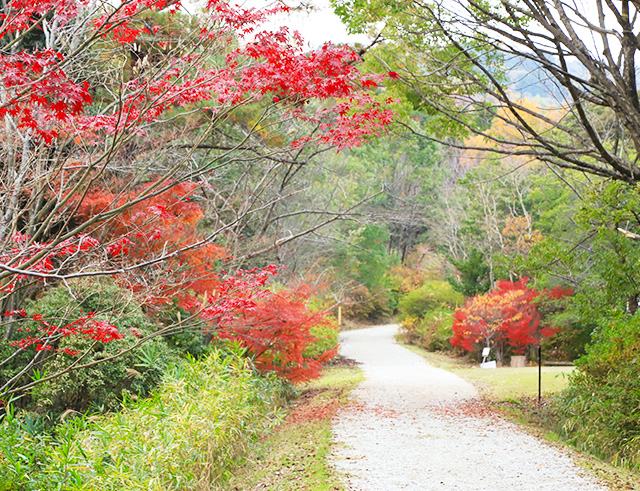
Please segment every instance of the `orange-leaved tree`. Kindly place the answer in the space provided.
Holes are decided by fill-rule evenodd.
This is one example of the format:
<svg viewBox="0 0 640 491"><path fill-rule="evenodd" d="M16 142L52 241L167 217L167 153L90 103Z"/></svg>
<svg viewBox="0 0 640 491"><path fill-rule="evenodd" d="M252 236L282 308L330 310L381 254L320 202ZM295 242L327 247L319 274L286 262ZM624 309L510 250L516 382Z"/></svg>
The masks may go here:
<svg viewBox="0 0 640 491"><path fill-rule="evenodd" d="M99 238L111 265L123 271L115 277L118 283L138 294L139 301L147 307L167 305L176 302L181 307L187 309L194 301L193 296L211 294L219 284L218 263L227 257L224 248L208 240L207 235L198 228L205 215L197 195L199 185L193 182L181 182L144 200L135 203L108 221L102 222L92 230L92 235ZM77 220L86 221L99 214L122 207L154 185L154 181L132 189L129 193L119 193L105 189L95 190L71 205L75 209ZM144 267L137 267L146 260ZM119 188L116 182L113 188Z"/></svg>
<svg viewBox="0 0 640 491"><path fill-rule="evenodd" d="M248 350L259 370L272 371L293 382L305 381L318 376L322 365L336 354L335 346L311 357L306 354L309 346L316 341L311 329L318 326L333 327L330 318L323 312L312 312L307 305L312 291L304 284L274 292L268 286L269 279L278 273L275 265L230 273L222 273L219 267L225 264L226 254L223 248L215 244L207 243L197 247L192 245L206 240L205 234L199 231L198 226L205 214L197 199L198 186L194 183L182 183L149 199L136 204L113 220L102 225L94 232L105 246L113 264L124 267L161 253L163 249L177 252L163 261L116 276L121 285L133 291L146 307L162 308L175 302L180 309L206 322L202 330L209 336L238 341ZM115 194L102 191L85 197L77 208L77 214L82 219L88 219L94 214L107 211L109 207L117 207L131 199L127 194L116 199Z"/></svg>
<svg viewBox="0 0 640 491"><path fill-rule="evenodd" d="M258 369L265 371L272 371L293 382L305 381L319 376L322 365L336 355L336 347L332 346L313 354L309 354L309 348L316 340L312 328L321 327L337 329L334 322L323 312L313 312L308 305L311 289L305 285L274 291L267 289L238 289L238 276L232 279L235 292L241 296L242 307L234 309L223 309L224 315L219 313L219 305L203 309L203 316L215 322L217 326L217 335L225 339L236 340L251 353ZM252 298L247 298L247 291L253 291ZM226 299L233 298L233 295L226 294ZM246 283L246 279L241 277L241 284Z"/></svg>

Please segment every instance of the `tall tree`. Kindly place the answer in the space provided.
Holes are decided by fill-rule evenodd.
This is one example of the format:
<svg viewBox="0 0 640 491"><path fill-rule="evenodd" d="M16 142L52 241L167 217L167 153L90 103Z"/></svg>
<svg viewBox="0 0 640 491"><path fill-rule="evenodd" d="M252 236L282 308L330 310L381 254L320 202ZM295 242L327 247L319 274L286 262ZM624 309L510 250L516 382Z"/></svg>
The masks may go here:
<svg viewBox="0 0 640 491"><path fill-rule="evenodd" d="M380 56L398 72L407 90L418 97L421 103L445 115L471 133L484 135L488 143L476 146L478 150L491 149L505 154L530 156L558 167L574 169L594 175L635 183L640 179L637 156L640 152L640 107L636 64L640 48L639 23L640 3L635 0L574 2L538 0L457 0L438 2L422 0L361 2L354 0L334 0L336 10L353 30L363 31L384 22L381 37L388 40L388 50L406 49L406 55L392 58ZM536 106L523 105L519 99L518 90L533 82L547 97ZM478 123L489 118L497 118L513 129L513 134L502 138L495 137ZM507 76L503 67L520 70L516 78ZM549 109L560 106L566 113L560 116ZM413 62L415 55L422 63Z"/></svg>

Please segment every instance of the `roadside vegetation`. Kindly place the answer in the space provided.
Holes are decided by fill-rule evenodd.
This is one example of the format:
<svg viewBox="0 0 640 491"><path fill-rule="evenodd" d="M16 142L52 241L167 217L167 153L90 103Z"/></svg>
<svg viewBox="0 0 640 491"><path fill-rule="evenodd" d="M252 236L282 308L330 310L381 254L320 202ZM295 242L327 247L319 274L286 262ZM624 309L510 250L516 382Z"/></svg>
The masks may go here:
<svg viewBox="0 0 640 491"><path fill-rule="evenodd" d="M536 398L538 391L538 368L533 366L519 368L503 367L499 369L479 369L479 363L441 352L433 352L414 345L408 345L408 348L424 357L430 364L453 372L477 386L483 396L493 401L497 402L526 400ZM572 366L542 366L542 393L545 398L568 388L570 376L576 368Z"/></svg>
<svg viewBox="0 0 640 491"><path fill-rule="evenodd" d="M259 375L238 347L211 350L199 360L191 359L176 363L165 371L162 384L149 397L136 401L126 400L118 412L112 414L74 417L70 415L51 432L45 432L42 423L27 415L9 413L0 427L0 488L5 490L72 489L118 490L123 489L155 489L159 490L210 489L228 480L232 470L257 440L282 420L291 390L278 377Z"/></svg>
<svg viewBox="0 0 640 491"><path fill-rule="evenodd" d="M178 2L131 0L111 4L71 0L9 1L0 6L0 434L0 489L209 489L223 484L256 441L281 421L287 401L296 393L295 385L315 379L338 351L333 293L310 272L290 269L280 255L288 243L306 236L348 213L357 203L319 202L310 181L323 174L319 154L352 148L385 131L391 122L393 101L376 93L390 75L364 72L355 49L331 44L308 52L302 39L284 27L274 32L265 25L272 16L289 11L284 5L247 9L226 0L206 2L192 11Z"/></svg>
<svg viewBox="0 0 640 491"><path fill-rule="evenodd" d="M259 443L249 457L246 464L234 473L234 477L230 480L229 487L234 490L263 489L289 491L302 490L343 490L340 477L330 463L333 436L331 428L332 419L338 411L349 403L349 393L363 378L361 371L355 366L349 366L348 362L338 360L335 366L327 367L320 378L299 387L299 397L291 407L285 420L266 438Z"/></svg>

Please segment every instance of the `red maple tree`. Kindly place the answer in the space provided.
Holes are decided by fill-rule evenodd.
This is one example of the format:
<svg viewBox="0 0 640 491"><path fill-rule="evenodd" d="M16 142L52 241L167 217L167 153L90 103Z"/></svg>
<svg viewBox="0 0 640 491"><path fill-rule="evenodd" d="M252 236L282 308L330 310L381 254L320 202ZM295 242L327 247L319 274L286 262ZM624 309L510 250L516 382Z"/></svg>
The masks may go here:
<svg viewBox="0 0 640 491"><path fill-rule="evenodd" d="M271 371L293 382L305 381L317 377L323 364L336 355L335 347L315 355L307 355L307 348L317 340L311 332L314 327L334 327L326 312L314 312L308 306L311 290L307 285L272 290L267 285L270 278L276 274L278 268L272 266L237 272L224 278L216 291L199 305L192 305L208 324L211 331L216 337L237 341L250 353L258 370Z"/></svg>
<svg viewBox="0 0 640 491"><path fill-rule="evenodd" d="M311 312L307 305L311 291L305 285L273 292L267 286L269 279L278 273L275 265L227 274L220 273L218 263L226 257L223 247L208 243L194 249L190 246L205 239L198 231L198 224L204 216L203 210L193 197L198 187L193 183L182 183L129 208L115 219L97 230L109 256L120 265L133 264L142 259L148 259L167 251L180 251L168 259L154 264L153 268L135 269L129 274L117 275L116 280L137 294L142 303L148 306L164 306L175 301L181 309L206 321L208 333L220 338L239 341L253 357L257 368L264 371L273 371L295 383L318 376L323 363L335 356L335 350L331 350L314 357L305 356L305 351L315 339L311 332L311 327L327 325L331 322L324 313ZM116 196L103 191L84 198L76 209L80 218L86 220L99 213L104 213L129 201L129 196Z"/></svg>
<svg viewBox="0 0 640 491"><path fill-rule="evenodd" d="M123 271L115 277L120 284L139 294L139 299L143 305L166 305L176 301L179 306L186 307L192 303L192 296L211 294L219 283L217 263L228 256L224 248L208 240L205 234L199 231L198 226L204 216L203 208L195 201L198 185L192 182L166 182L152 181L124 193L117 193L103 189L96 190L74 200L70 204L79 220L85 222L99 215L113 213L113 210L124 209L111 220L98 223L92 231L93 235L99 237L110 262ZM119 187L116 181L112 188ZM139 196L150 196L141 200Z"/></svg>
<svg viewBox="0 0 640 491"><path fill-rule="evenodd" d="M350 48L327 43L318 50L305 53L302 37L284 27L276 31L259 30L257 26L271 15L287 8L246 9L225 0L212 0L207 3L208 14L200 18L200 43L204 46L224 39L231 40L252 36L252 40L226 54L224 66L210 67L194 52L168 59L163 70L144 73L122 84L119 102L100 114L88 114L86 110L94 100L89 82L73 80L64 69L73 60L54 48L5 54L0 52L0 81L7 96L0 102L0 117L11 115L19 128L30 129L47 143L71 135L87 138L91 135L129 132L158 120L168 110L203 103L216 112L268 97L275 103L296 102L289 116L322 124L323 130L315 139L344 147L357 145L366 137L381 131L391 122L392 112L363 92L376 87L381 76L361 74L356 65L360 57ZM179 9L179 3L165 0L129 0L110 8L105 14L94 18L92 40L107 37L127 46L143 35L153 38L160 26L149 27L149 20L139 17L148 10ZM40 29L43 15L52 15L62 26L87 5L85 0L57 0L41 2L10 0L0 18L0 39L26 29ZM312 113L298 110L307 101L330 101L336 98L344 99L340 104L331 104ZM308 141L306 137L300 137L295 144ZM341 126L337 132L331 120Z"/></svg>
<svg viewBox="0 0 640 491"><path fill-rule="evenodd" d="M219 263L229 255L216 241L220 234L201 231L204 211L194 198L208 168L166 165L157 172L131 162L131 147L150 145L166 136L156 130L182 115L198 113L215 124L253 104L274 115L268 124L282 128L283 146L299 156L306 146L348 148L384 131L392 120L391 100L376 97L384 77L360 72L358 54L351 48L328 43L316 50L306 50L300 35L285 28L272 31L260 27L265 20L287 7L252 9L227 0L208 0L204 13L180 24L179 43L165 35L165 29L150 12L178 13L181 4L173 0L128 0L96 4L83 0L7 1L0 14L0 35L4 49L0 53L0 119L4 119L3 152L15 181L4 183L0 221L0 299L10 313L2 322L8 325L21 316L20 303L56 282L82 276L110 275L140 296L147 308L160 308L174 302L193 315L201 315L224 336L236 336L254 355L258 366L277 371L296 381L316 373L321 357L310 361L301 354L312 339L309 332L312 322L323 323L322 317L306 311L304 295L296 289L275 294L265 285L270 269L222 275ZM83 335L100 342L118 341L117 326L98 325L87 316L63 326L51 326L35 312L27 316L38 328L14 342L16 349L47 351L60 336ZM109 54L123 56L127 61L115 80ZM131 57L142 44L150 50L135 63ZM43 43L29 44L27 34L42 33Z"/></svg>
<svg viewBox="0 0 640 491"><path fill-rule="evenodd" d="M539 301L544 298L558 298L572 294L571 290L559 288L548 290L538 290L528 287L528 278L523 278L517 281L502 280L497 282L495 288L486 294L470 298L463 307L457 309L454 314L453 333L450 344L468 351L473 351L479 346L495 347L497 359L501 362L505 345L510 346L515 354L523 353L527 346L538 344L544 338L556 333L557 329L543 324L543 316L539 308Z"/></svg>

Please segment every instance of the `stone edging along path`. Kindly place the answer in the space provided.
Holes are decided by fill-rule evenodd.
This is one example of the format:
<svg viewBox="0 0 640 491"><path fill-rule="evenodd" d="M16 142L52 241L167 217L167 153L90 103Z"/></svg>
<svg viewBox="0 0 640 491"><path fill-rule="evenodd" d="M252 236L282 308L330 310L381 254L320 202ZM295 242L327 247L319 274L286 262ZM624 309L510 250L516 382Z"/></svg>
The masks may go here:
<svg viewBox="0 0 640 491"><path fill-rule="evenodd" d="M335 443L332 459L337 470L344 475L346 489L372 491L413 490L598 491L606 489L579 467L564 453L526 433L522 429L471 403L478 395L474 386L454 374L430 365L420 356L397 344L394 339L398 326L388 325L343 332L341 354L361 363L366 379L353 393L354 403L339 413L334 422Z"/></svg>

